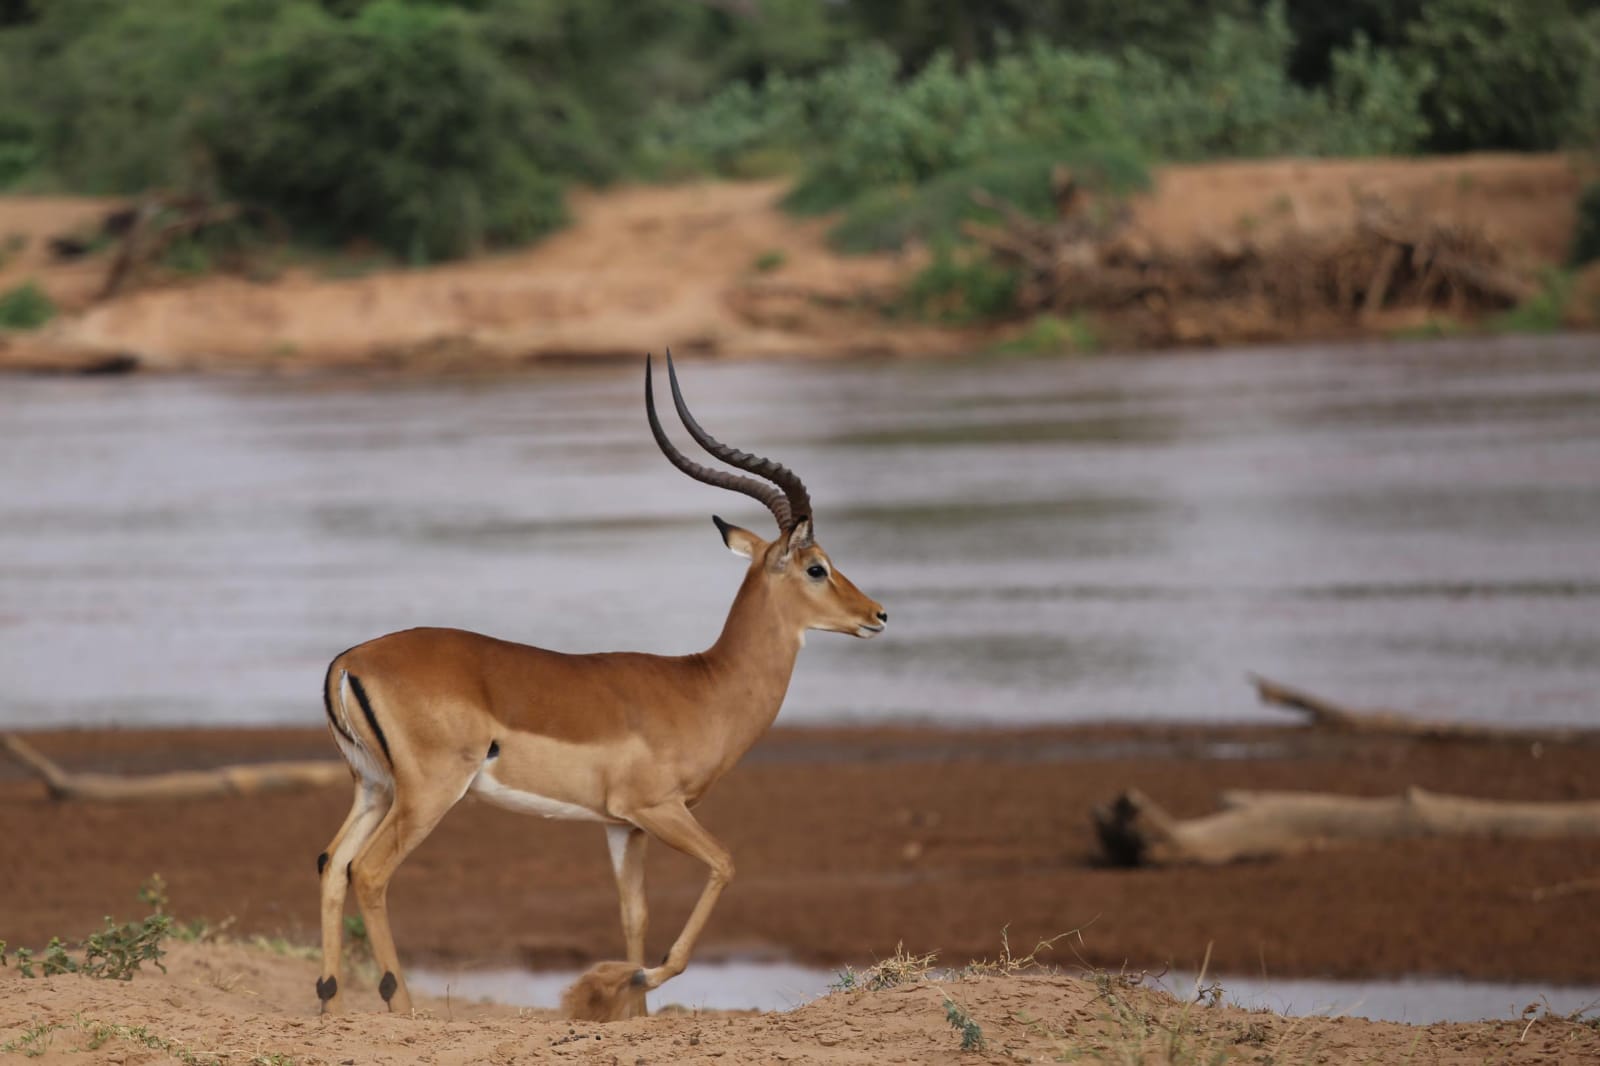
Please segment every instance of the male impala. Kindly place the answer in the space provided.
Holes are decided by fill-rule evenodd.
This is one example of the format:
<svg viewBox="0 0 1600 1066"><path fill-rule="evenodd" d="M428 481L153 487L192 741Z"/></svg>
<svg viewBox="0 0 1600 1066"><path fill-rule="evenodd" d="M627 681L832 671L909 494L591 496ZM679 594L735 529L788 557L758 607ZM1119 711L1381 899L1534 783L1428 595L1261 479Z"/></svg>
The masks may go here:
<svg viewBox="0 0 1600 1066"><path fill-rule="evenodd" d="M323 964L317 990L324 1012L339 1009L342 918L347 883L353 886L382 979L378 990L392 1012L412 1009L385 910L387 885L398 866L468 791L507 808L553 818L591 820L603 824L618 886L628 962L600 963L569 990L565 1005L577 1017L608 1020L642 1010L642 993L681 973L734 867L727 852L695 819L689 810L771 726L780 709L806 629L822 629L868 638L884 630L887 613L839 572L814 540L810 501L802 481L783 465L727 447L702 430L684 404L668 352L673 402L687 431L709 454L766 481L700 466L671 445L654 411L650 360L645 380L646 414L655 440L672 463L695 480L750 495L771 509L780 531L773 541L713 518L726 546L750 563L719 637L706 652L679 657L623 652L569 655L450 629L414 629L383 636L342 653L329 666L323 692L330 729L356 780L353 808L320 860ZM647 835L704 862L711 872L699 900L661 966L643 968L646 921L643 862Z"/></svg>

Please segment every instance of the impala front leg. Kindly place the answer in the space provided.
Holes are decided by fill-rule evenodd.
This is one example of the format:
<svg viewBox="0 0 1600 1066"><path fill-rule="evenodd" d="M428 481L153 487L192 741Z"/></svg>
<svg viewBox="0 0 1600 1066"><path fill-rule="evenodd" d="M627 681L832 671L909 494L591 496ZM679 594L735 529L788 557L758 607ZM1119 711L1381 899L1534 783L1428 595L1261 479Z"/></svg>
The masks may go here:
<svg viewBox="0 0 1600 1066"><path fill-rule="evenodd" d="M645 890L645 850L648 837L644 831L631 825L607 826L607 841L616 877L627 960L635 972L643 966L648 917ZM648 1015L644 990L640 988L621 1006L620 1018L641 1017Z"/></svg>
<svg viewBox="0 0 1600 1066"><path fill-rule="evenodd" d="M685 925L660 966L642 969L635 963L604 962L595 966L576 982L563 997L563 1007L570 1017L583 1020L610 1021L626 1017L630 997L655 988L686 970L693 948L723 889L733 879L734 869L730 854L698 822L683 804L676 802L632 813L629 817L634 824L666 844L705 863L710 871L709 879Z"/></svg>

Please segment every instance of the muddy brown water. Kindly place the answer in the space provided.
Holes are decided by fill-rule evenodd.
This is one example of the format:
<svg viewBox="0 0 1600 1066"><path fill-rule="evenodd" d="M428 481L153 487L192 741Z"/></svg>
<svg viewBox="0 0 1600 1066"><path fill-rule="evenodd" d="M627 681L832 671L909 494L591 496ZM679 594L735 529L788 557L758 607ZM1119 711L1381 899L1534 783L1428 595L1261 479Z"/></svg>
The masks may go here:
<svg viewBox="0 0 1600 1066"><path fill-rule="evenodd" d="M1344 699L1462 720L1600 724L1600 338L1567 336L1054 360L854 363L684 364L684 390L703 423L724 439L787 462L805 476L817 505L819 538L845 572L889 607L891 627L874 643L814 633L783 713L790 724L887 720L995 723L1166 720L1267 720L1242 680L1252 670ZM459 626L565 650L697 651L714 638L741 572L708 521L713 512L766 533L770 520L747 499L688 482L658 455L643 423L639 366L615 366L484 380L4 379L0 388L0 721L13 726L317 723L322 670L333 653L372 635L416 624Z"/></svg>

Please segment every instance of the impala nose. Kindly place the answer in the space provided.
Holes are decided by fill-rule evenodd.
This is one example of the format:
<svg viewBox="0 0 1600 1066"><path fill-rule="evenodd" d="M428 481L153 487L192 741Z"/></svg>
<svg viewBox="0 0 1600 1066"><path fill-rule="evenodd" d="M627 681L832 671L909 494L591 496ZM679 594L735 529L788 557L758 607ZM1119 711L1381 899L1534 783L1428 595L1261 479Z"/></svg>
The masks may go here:
<svg viewBox="0 0 1600 1066"><path fill-rule="evenodd" d="M886 623L888 619L887 612L881 610L877 612L876 616L880 622Z"/></svg>

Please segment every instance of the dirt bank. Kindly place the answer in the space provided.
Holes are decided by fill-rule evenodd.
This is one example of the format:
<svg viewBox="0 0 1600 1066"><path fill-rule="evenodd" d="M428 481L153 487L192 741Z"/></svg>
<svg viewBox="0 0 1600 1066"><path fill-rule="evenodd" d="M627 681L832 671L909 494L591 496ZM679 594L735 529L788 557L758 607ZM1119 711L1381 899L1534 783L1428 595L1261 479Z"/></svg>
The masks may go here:
<svg viewBox="0 0 1600 1066"><path fill-rule="evenodd" d="M415 1018L379 1014L370 988L357 992L357 1009L337 1017L318 1019L310 992L316 964L235 945L178 945L168 959L169 973L147 972L126 983L67 976L30 980L0 969L0 1046L37 1057L41 1066L82 1062L369 1063L496 1063L565 1061L589 1063L746 1062L848 1063L1057 1061L1322 1063L1381 1062L1552 1064L1591 1062L1600 1054L1600 1033L1593 1025L1545 1015L1519 1021L1411 1026L1351 1019L1291 1018L1227 1007L1192 1007L1144 990L1056 974L1025 974L912 982L885 990L831 994L785 1014L665 1011L653 1017L604 1026L560 1021L548 1013L433 1000L421 1001ZM982 1047L967 1052L948 1018L951 1003L973 1027Z"/></svg>
<svg viewBox="0 0 1600 1066"><path fill-rule="evenodd" d="M764 952L825 965L869 962L893 953L898 943L957 962L995 954L1006 926L1014 945L1083 927L1082 959L1105 968L1197 968L1210 945L1213 971L1281 976L1439 974L1489 979L1600 982L1600 930L1594 921L1600 840L1431 840L1351 847L1278 861L1209 868L1119 870L1100 866L1087 811L1131 785L1185 816L1210 812L1223 788L1306 788L1367 795L1392 794L1410 785L1487 797L1538 799L1600 798L1594 748L1323 737L1308 731L1075 728L1016 733L894 730L776 731L715 789L699 809L705 823L734 853L740 874L720 903L703 940L702 957ZM31 946L98 928L102 915L134 913L133 889L155 871L165 876L179 917L236 918L233 932L317 939L316 860L349 806L344 787L202 802L113 805L53 802L14 765L0 764L0 938ZM603 837L594 827L522 817L469 800L456 808L397 874L390 896L401 956L412 962L570 967L618 954L622 941ZM55 733L36 736L38 746L71 768L137 772L275 757L323 757L333 753L321 730ZM704 871L660 846L650 852L650 953L663 952L695 901Z"/></svg>
<svg viewBox="0 0 1600 1066"><path fill-rule="evenodd" d="M574 196L574 225L532 249L422 270L391 270L342 279L303 265L258 282L235 277L153 278L105 302L93 299L110 263L105 252L62 263L46 248L49 237L84 229L113 205L103 201L0 198L0 238L16 234L24 246L0 265L0 292L33 277L67 312L37 334L0 334L0 369L134 365L148 369L295 372L344 366L405 368L424 372L458 368L502 368L536 361L622 357L670 344L679 352L747 357L938 354L984 347L1004 333L938 329L886 318L878 311L926 259L922 253L841 258L825 247L826 221L796 219L777 210L782 183L754 182L623 188ZM1514 267L1530 272L1565 256L1582 178L1564 156L1482 156L1413 160L1235 162L1161 168L1152 194L1137 199L1128 237L1136 246L1161 249L1224 248L1349 225L1368 196L1435 221L1481 227ZM1383 331L1405 323L1384 319L1363 327Z"/></svg>

